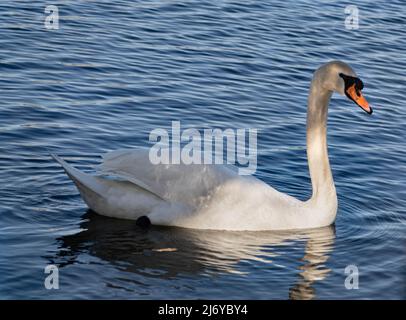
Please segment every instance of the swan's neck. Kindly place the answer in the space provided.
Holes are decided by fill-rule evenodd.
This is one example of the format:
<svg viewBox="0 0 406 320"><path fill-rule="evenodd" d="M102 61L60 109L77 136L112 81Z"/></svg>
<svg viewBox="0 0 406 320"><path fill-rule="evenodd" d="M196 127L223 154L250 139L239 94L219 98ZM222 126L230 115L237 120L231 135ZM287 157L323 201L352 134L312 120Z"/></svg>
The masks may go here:
<svg viewBox="0 0 406 320"><path fill-rule="evenodd" d="M308 100L307 123L307 154L312 186L312 195L310 202L316 206L325 209L327 207L335 211L337 207L337 198L332 173L330 167L327 148L327 121L328 107L332 92L323 88L321 80L317 77L313 79Z"/></svg>

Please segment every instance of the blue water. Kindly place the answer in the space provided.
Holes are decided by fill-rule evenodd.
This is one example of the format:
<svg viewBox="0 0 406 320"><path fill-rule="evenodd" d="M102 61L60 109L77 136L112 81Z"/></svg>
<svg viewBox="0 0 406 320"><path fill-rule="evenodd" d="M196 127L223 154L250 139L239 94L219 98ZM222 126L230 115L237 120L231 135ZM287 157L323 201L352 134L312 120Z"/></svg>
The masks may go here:
<svg viewBox="0 0 406 320"><path fill-rule="evenodd" d="M405 133L406 7L404 1L357 1L360 15L358 30L346 30L344 7L353 2L309 1L173 1L169 0L75 1L51 1L60 8L59 31L44 28L44 10L49 1L1 1L0 9L0 298L57 299L86 298L137 299L183 298L328 299L406 299L406 214ZM82 170L90 171L104 152L121 148L149 147L148 134L154 128L169 128L172 120L180 120L184 128L257 128L259 157L256 176L279 190L305 200L311 194L305 148L305 119L307 92L313 72L321 63L337 58L351 64L365 83L364 93L375 110L371 117L340 95L334 96L330 105L328 138L330 159L339 199L338 217L334 226L317 230L245 233L204 231L154 227L143 231L131 221L109 219L88 211L71 181L49 156L49 152L58 153ZM44 267L49 264L59 265L60 289L47 291L44 286ZM345 267L355 264L359 271L359 288L350 290L345 287Z"/></svg>

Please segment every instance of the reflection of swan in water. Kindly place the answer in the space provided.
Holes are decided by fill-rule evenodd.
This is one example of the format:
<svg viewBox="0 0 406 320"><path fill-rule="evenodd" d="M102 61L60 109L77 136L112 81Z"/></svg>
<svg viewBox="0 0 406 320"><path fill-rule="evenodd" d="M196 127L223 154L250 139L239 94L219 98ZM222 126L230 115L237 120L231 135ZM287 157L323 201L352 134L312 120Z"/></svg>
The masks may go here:
<svg viewBox="0 0 406 320"><path fill-rule="evenodd" d="M165 279L169 279L184 275L198 275L204 273L228 273L243 274L247 272L238 262L248 261L265 264L265 268L273 269L274 261L279 263L278 258L283 258L283 263L294 266L294 271L300 269L299 279L295 285L291 286L289 297L293 299L304 299L316 297L312 286L314 282L323 280L330 271L324 264L328 259L333 247L335 237L334 226L290 232L227 232L161 227L153 227L147 230L137 227L134 221L114 219L101 216L90 211L83 216L82 231L76 234L64 236L58 239L61 243L60 252L51 260L62 268L67 265L75 263L78 256L83 253L89 254L109 263L122 271L134 273L146 277L157 277ZM298 262L296 258L292 258L292 248L300 247L302 243L306 245L303 258ZM273 287L272 278L268 286ZM291 277L286 277L287 282L291 281Z"/></svg>
<svg viewBox="0 0 406 320"><path fill-rule="evenodd" d="M300 275L300 279L290 290L289 298L294 299L310 299L317 298L312 284L318 281L325 279L331 270L327 268L324 264L329 258L335 238L333 226L330 228L324 228L317 234L310 235L308 238L305 249L305 253L302 259L305 265L300 266L301 271Z"/></svg>

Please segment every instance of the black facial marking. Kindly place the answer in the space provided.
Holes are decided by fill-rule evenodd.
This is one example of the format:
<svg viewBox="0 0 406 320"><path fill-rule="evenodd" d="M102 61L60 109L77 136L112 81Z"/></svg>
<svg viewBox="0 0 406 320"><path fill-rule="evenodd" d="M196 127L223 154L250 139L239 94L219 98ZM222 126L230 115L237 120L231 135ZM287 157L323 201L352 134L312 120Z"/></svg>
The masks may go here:
<svg viewBox="0 0 406 320"><path fill-rule="evenodd" d="M354 100L352 98L347 92L348 89L355 84L355 87L357 95L360 96L360 92L364 87L362 80L356 77L346 75L342 73L341 73L338 75L342 78L343 78L345 85L345 92L346 96L352 100Z"/></svg>

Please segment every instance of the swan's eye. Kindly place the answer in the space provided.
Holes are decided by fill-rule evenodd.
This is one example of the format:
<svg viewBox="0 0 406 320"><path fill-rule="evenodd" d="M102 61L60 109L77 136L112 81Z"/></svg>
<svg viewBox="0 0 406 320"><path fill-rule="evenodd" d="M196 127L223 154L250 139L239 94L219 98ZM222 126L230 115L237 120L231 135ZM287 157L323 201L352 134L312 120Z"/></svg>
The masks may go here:
<svg viewBox="0 0 406 320"><path fill-rule="evenodd" d="M355 78L355 83L357 91L361 91L364 87L364 85L361 79L357 78Z"/></svg>

